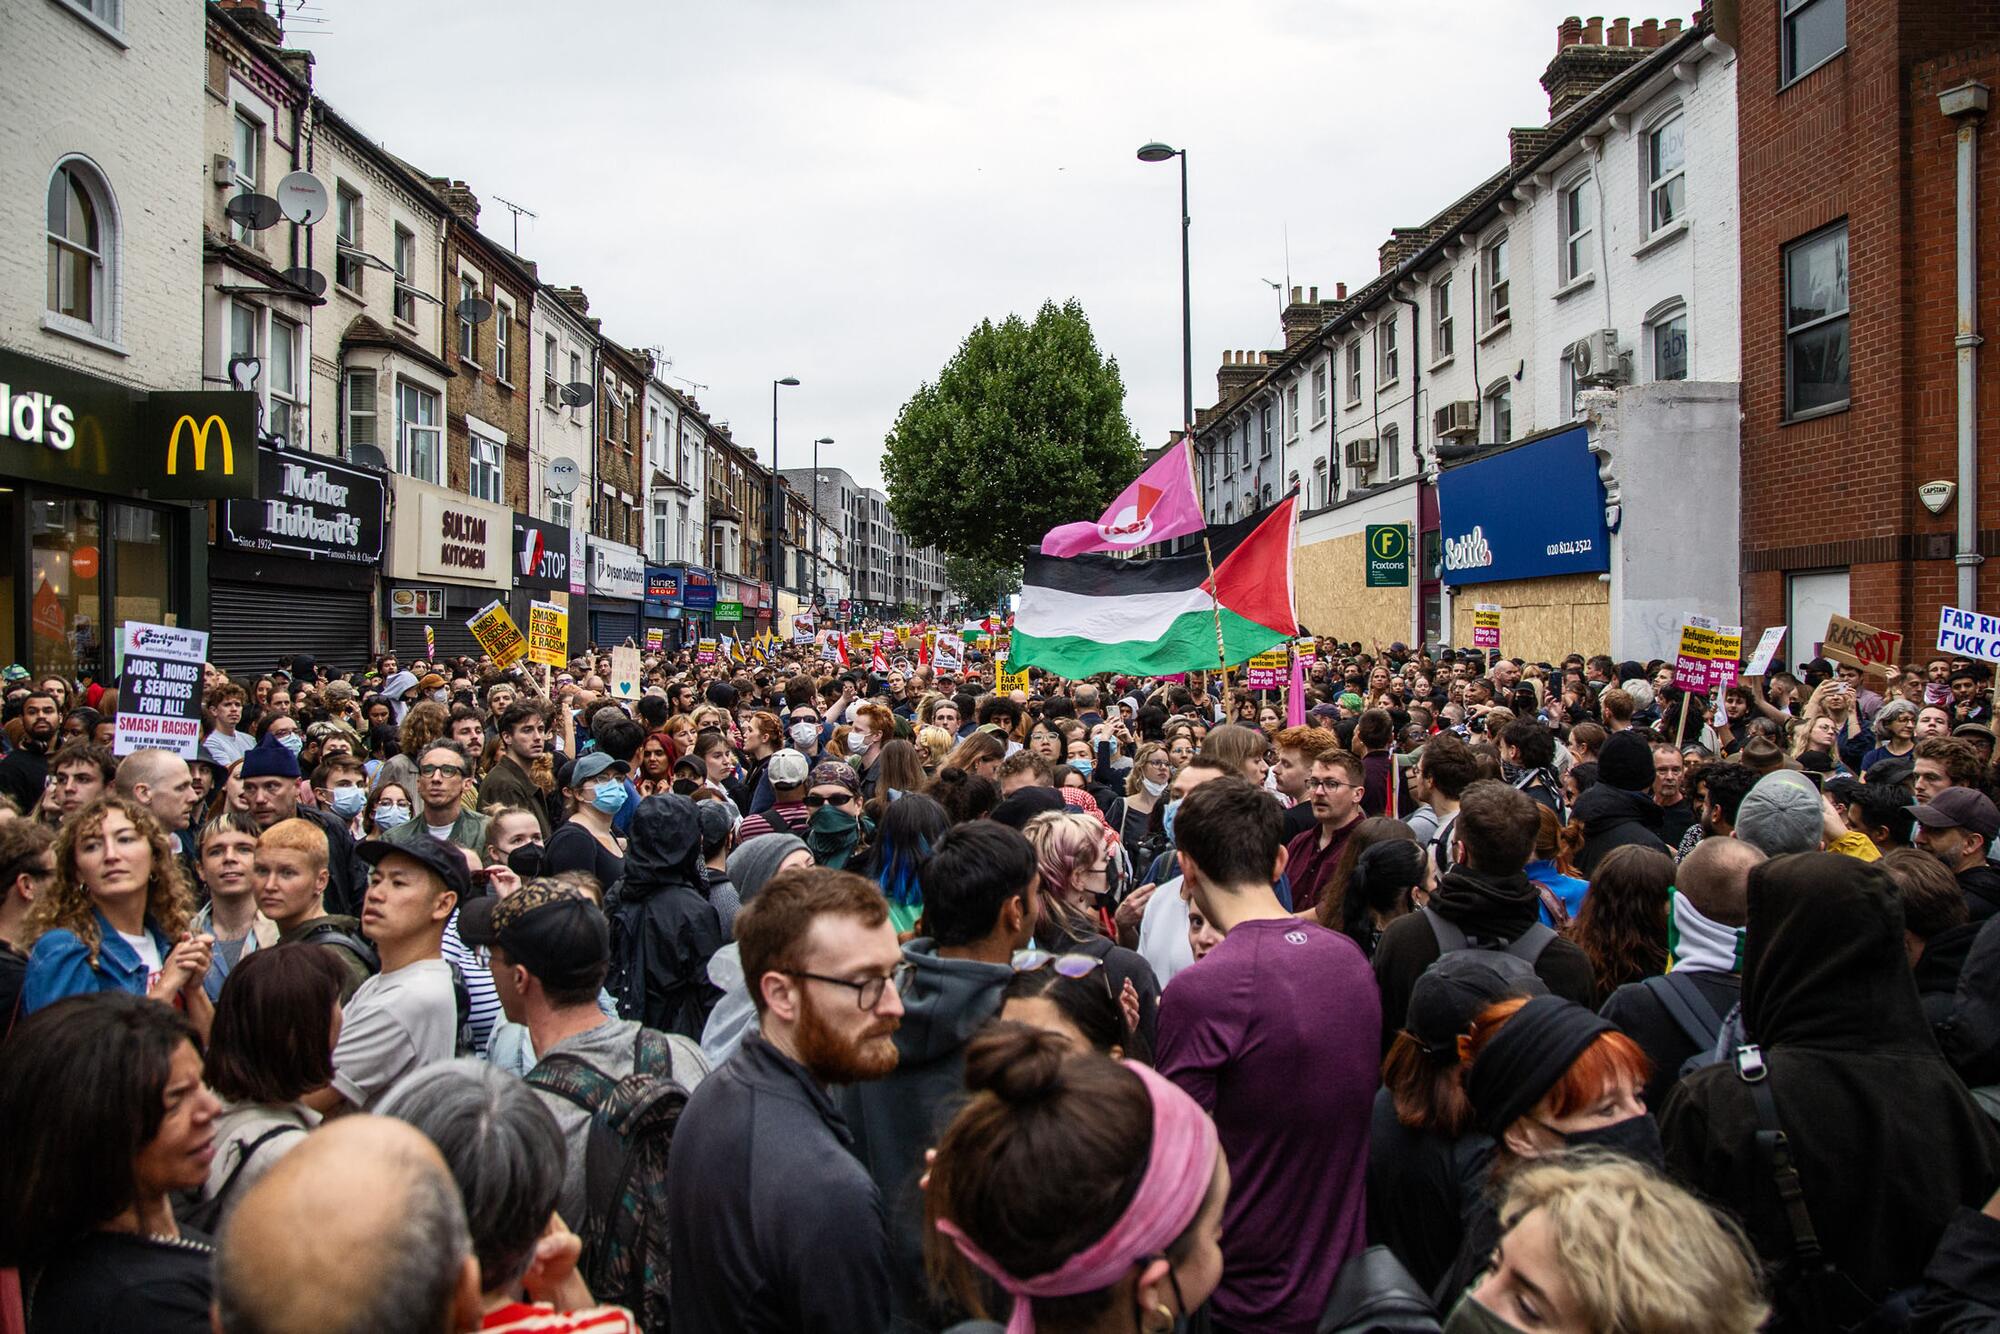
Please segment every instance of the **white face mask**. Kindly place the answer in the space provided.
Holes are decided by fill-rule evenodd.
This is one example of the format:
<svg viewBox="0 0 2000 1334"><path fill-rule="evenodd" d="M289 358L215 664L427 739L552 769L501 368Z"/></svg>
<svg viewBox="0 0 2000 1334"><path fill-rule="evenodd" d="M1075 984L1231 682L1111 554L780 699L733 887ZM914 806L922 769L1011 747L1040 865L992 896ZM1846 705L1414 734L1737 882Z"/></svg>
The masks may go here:
<svg viewBox="0 0 2000 1334"><path fill-rule="evenodd" d="M849 731L847 738L847 747L851 754L859 755L865 753L872 743L872 737L865 733L858 731Z"/></svg>
<svg viewBox="0 0 2000 1334"><path fill-rule="evenodd" d="M792 725L789 733L794 746L803 752L807 752L818 745L819 733L818 724L809 722L800 722Z"/></svg>
<svg viewBox="0 0 2000 1334"><path fill-rule="evenodd" d="M1144 779L1141 784L1148 795L1155 798L1163 794L1168 786L1167 782Z"/></svg>

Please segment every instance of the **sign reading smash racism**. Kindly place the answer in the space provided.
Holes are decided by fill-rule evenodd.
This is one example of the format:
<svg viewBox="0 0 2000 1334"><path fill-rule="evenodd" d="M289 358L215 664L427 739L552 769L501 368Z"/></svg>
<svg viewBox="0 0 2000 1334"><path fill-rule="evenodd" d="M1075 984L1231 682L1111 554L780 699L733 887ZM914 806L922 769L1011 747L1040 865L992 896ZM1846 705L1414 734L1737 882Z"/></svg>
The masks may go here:
<svg viewBox="0 0 2000 1334"><path fill-rule="evenodd" d="M113 750L120 757L141 749L164 749L190 760L198 755L201 723L200 708L208 633L142 622L126 622L120 629L123 666L120 678Z"/></svg>

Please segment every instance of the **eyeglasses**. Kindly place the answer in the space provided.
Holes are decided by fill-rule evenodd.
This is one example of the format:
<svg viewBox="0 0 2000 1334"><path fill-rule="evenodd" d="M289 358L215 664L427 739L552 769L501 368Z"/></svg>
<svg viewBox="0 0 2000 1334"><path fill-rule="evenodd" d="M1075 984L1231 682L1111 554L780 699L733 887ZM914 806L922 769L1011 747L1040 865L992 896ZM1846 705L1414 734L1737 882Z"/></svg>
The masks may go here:
<svg viewBox="0 0 2000 1334"><path fill-rule="evenodd" d="M838 807L845 807L851 805L855 799L852 794L842 793L829 796L816 793L808 793L805 799L805 804L812 809L817 809L826 804L830 803Z"/></svg>
<svg viewBox="0 0 2000 1334"><path fill-rule="evenodd" d="M418 766L418 774L423 777L429 777L441 775L463 777L467 771L462 767L454 765L431 764Z"/></svg>
<svg viewBox="0 0 2000 1334"><path fill-rule="evenodd" d="M1364 785L1347 782L1341 779L1324 779L1315 777L1308 779L1306 785L1309 790L1318 791L1331 791L1343 788L1361 789Z"/></svg>
<svg viewBox="0 0 2000 1334"><path fill-rule="evenodd" d="M785 970L790 976L853 989L857 994L857 1006L862 1011L873 1011L879 1004L886 988L893 984L899 995L905 990L914 971L914 966L906 961L896 965L889 975L870 977L859 981L795 970Z"/></svg>
<svg viewBox="0 0 2000 1334"><path fill-rule="evenodd" d="M1059 953L1037 948L1018 950L1011 956L1011 967L1015 973L1033 972L1051 966L1062 976L1073 978L1084 977L1103 965L1104 960L1096 956L1080 953Z"/></svg>

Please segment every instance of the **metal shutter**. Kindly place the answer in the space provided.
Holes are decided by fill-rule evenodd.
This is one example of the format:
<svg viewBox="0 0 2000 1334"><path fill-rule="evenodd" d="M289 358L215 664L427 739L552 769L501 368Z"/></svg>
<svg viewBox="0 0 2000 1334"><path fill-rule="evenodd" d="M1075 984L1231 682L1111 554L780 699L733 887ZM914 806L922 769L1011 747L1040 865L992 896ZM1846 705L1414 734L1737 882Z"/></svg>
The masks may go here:
<svg viewBox="0 0 2000 1334"><path fill-rule="evenodd" d="M592 646L607 653L610 649L624 644L628 636L636 642L642 642L642 631L638 612L625 612L592 607L591 613Z"/></svg>
<svg viewBox="0 0 2000 1334"><path fill-rule="evenodd" d="M291 660L295 654L309 654L331 672L358 671L369 663L371 604L369 590L338 591L278 585L216 582L211 584L211 658L218 666L237 679L253 678Z"/></svg>
<svg viewBox="0 0 2000 1334"><path fill-rule="evenodd" d="M401 665L417 660L428 660L424 628L427 624L434 632L438 655L445 658L468 657L476 659L485 653L464 622L474 609L463 610L448 608L444 620L394 619L390 622L392 647Z"/></svg>

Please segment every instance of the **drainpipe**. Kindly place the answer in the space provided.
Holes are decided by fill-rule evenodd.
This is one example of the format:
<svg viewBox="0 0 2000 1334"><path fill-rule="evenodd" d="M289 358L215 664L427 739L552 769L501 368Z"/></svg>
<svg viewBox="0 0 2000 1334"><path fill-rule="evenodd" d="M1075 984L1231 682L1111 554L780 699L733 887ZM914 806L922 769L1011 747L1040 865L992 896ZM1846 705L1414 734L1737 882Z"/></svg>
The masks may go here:
<svg viewBox="0 0 2000 1334"><path fill-rule="evenodd" d="M1414 492L1416 504L1409 530L1409 547L1407 554L1411 574L1413 643L1423 642L1422 605L1423 570L1419 553L1422 533L1421 497L1424 484L1422 476L1422 447L1421 365L1420 346L1421 323L1418 304L1414 299L1402 296L1400 285L1390 293L1394 301L1409 308L1412 324L1409 343L1410 353L1412 433L1410 445L1417 482ZM1414 274L1409 280L1412 292L1416 290Z"/></svg>
<svg viewBox="0 0 2000 1334"><path fill-rule="evenodd" d="M1983 341L1977 331L1976 171L1979 122L1990 103L1990 90L1982 83L1971 81L1939 94L1940 112L1956 121L1957 223L1957 314L1955 339L1957 371L1957 605L1969 609L1978 607L1977 586L1978 568L1984 558L1978 553L1977 462L1977 350Z"/></svg>

